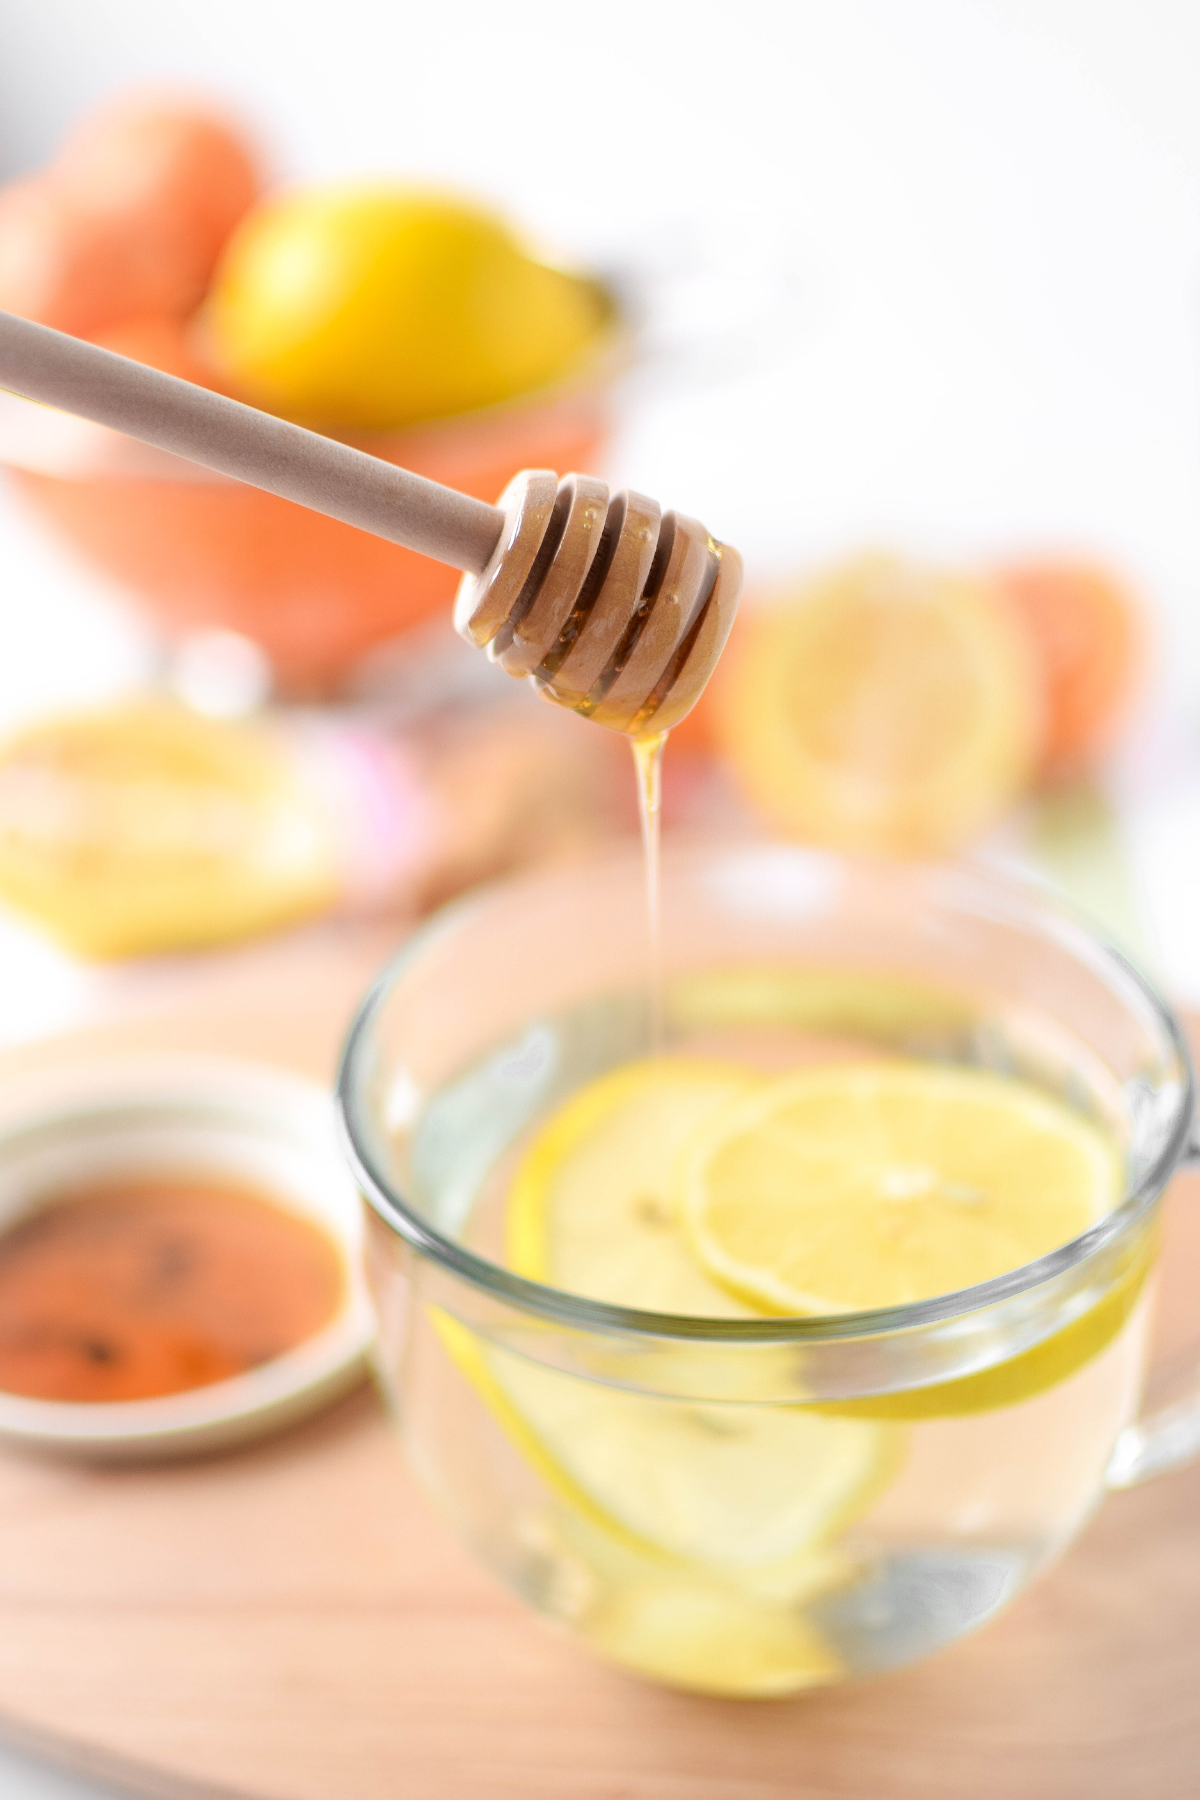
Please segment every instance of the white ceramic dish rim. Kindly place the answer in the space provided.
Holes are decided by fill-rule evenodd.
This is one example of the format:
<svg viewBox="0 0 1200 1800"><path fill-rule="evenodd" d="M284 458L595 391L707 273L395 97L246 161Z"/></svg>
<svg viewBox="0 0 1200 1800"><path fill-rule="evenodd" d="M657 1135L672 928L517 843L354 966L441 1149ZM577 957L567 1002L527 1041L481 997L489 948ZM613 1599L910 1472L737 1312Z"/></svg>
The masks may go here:
<svg viewBox="0 0 1200 1800"><path fill-rule="evenodd" d="M229 1058L172 1054L80 1061L7 1084L0 1093L0 1162L14 1148L65 1125L80 1130L122 1120L134 1127L141 1118L161 1124L191 1113L196 1125L209 1121L304 1148L321 1160L330 1201L317 1207L280 1187L279 1196L310 1216L319 1216L341 1251L346 1271L346 1294L340 1310L325 1328L281 1356L228 1380L162 1397L114 1402L55 1402L0 1391L0 1436L48 1448L103 1455L167 1454L236 1441L276 1428L323 1405L360 1379L374 1334L374 1319L361 1268L362 1227L360 1197L338 1147L331 1094L316 1083L269 1066ZM216 1156L205 1165L216 1172L225 1159ZM25 1209L18 1204L6 1216L16 1218ZM232 1159L227 1166L231 1176L241 1173Z"/></svg>

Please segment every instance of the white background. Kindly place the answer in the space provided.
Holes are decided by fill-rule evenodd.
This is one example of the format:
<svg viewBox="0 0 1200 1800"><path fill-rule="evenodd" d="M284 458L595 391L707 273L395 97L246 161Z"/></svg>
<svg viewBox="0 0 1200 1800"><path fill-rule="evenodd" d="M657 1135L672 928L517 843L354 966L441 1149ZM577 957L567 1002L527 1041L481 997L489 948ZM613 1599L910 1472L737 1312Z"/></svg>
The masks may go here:
<svg viewBox="0 0 1200 1800"><path fill-rule="evenodd" d="M612 472L695 515L743 549L758 580L866 540L953 556L1063 546L1110 558L1141 586L1158 619L1159 658L1143 721L1146 755L1133 829L1179 991L1200 992L1193 896L1200 885L1200 794L1192 768L1200 702L1200 7L1191 0L743 0L736 5L619 0L602 7L520 0L420 5L362 0L5 0L0 10L0 177L38 167L81 108L115 88L162 80L223 97L259 125L281 179L404 172L460 184L504 204L544 241L583 261L663 259L682 241L701 242L711 279L692 310L752 315L785 279L789 315L753 368L715 388L689 382L632 393ZM114 691L146 676L152 651L118 602L68 562L0 496L0 724L51 701ZM89 1790L0 1761L0 1796L60 1800ZM0 940L0 985L14 995L39 954L23 936ZM65 971L40 962L35 982L66 1018L79 1000Z"/></svg>

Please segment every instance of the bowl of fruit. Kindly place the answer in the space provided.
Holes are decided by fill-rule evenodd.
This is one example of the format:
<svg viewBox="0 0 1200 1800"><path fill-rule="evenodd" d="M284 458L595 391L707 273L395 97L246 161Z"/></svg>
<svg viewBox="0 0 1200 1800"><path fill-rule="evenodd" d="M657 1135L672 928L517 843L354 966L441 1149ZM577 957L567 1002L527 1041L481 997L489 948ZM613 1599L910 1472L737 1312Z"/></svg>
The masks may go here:
<svg viewBox="0 0 1200 1800"><path fill-rule="evenodd" d="M456 193L383 181L325 188L265 189L254 150L227 120L178 101L125 101L81 127L48 170L0 190L0 306L294 420L490 502L521 467L592 468L608 431L613 377L626 359L630 330L611 293L599 281L539 259L502 217ZM335 693L370 650L450 604L455 573L400 547L87 423L3 395L0 454L21 494L85 560L132 594L168 639L220 628L248 637L267 654L278 690L291 694Z"/></svg>

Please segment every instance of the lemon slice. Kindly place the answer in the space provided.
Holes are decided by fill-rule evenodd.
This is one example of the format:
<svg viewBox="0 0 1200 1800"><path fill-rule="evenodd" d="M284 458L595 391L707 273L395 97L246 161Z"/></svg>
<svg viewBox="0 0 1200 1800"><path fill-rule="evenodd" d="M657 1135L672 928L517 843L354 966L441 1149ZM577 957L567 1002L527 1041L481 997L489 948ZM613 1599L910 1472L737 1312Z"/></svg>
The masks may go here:
<svg viewBox="0 0 1200 1800"><path fill-rule="evenodd" d="M728 1582L767 1601L796 1600L843 1577L846 1566L829 1541L867 1506L896 1470L902 1435L889 1426L787 1406L689 1402L613 1386L546 1366L437 1312L434 1323L442 1342L513 1443L565 1511L566 1525L585 1526L611 1548ZM750 1310L698 1266L673 1206L675 1164L681 1148L714 1111L758 1093L764 1079L737 1065L667 1057L629 1064L583 1088L548 1122L527 1151L512 1185L508 1223L509 1261L519 1272L583 1294L660 1311L747 1317ZM590 1560L606 1558L593 1535ZM628 1570L612 1577L616 1586L628 1585Z"/></svg>
<svg viewBox="0 0 1200 1800"><path fill-rule="evenodd" d="M608 1533L621 1545L722 1575L770 1598L794 1598L830 1584L833 1568L826 1547L831 1537L862 1512L897 1466L895 1435L875 1424L794 1407L681 1401L617 1388L551 1368L481 1338L443 1313L437 1325L443 1343L547 1487L579 1518Z"/></svg>
<svg viewBox="0 0 1200 1800"><path fill-rule="evenodd" d="M238 938L311 916L331 906L337 893L336 847L330 827L279 739L258 725L207 718L161 701L135 701L38 723L0 750L0 899L26 915L70 949L86 956L115 957L190 948Z"/></svg>
<svg viewBox="0 0 1200 1800"><path fill-rule="evenodd" d="M714 689L715 722L724 748L752 801L776 824L801 837L867 851L938 851L966 840L1018 794L1039 756L1043 703L1034 659L1019 624L987 583L877 555L856 559L747 619Z"/></svg>
<svg viewBox="0 0 1200 1800"><path fill-rule="evenodd" d="M1029 1084L976 1070L896 1061L800 1071L734 1103L692 1138L680 1172L686 1221L696 1255L710 1275L761 1310L787 1314L846 1312L909 1303L962 1289L1014 1269L1072 1239L1113 1207L1121 1194L1121 1169L1114 1145L1098 1128Z"/></svg>
<svg viewBox="0 0 1200 1800"><path fill-rule="evenodd" d="M596 1647L637 1672L663 1682L715 1694L768 1697L828 1683L845 1673L841 1662L810 1621L794 1606L767 1606L708 1585L669 1580L631 1584L617 1591L588 1625L587 1636Z"/></svg>
<svg viewBox="0 0 1200 1800"><path fill-rule="evenodd" d="M708 1276L687 1241L676 1196L675 1165L682 1146L706 1118L763 1087L763 1078L743 1066L699 1059L664 1057L630 1062L584 1086L555 1113L530 1146L514 1177L507 1213L507 1262L516 1272L582 1296L642 1309L701 1316L746 1316L753 1310Z"/></svg>

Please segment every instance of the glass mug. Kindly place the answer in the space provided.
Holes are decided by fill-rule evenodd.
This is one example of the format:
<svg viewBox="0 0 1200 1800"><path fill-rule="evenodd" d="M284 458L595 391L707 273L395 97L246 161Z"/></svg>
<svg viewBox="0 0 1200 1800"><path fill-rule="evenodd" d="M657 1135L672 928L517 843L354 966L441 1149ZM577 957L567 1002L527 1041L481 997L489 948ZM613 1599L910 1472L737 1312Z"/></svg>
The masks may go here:
<svg viewBox="0 0 1200 1800"><path fill-rule="evenodd" d="M541 1121L583 1082L647 1050L649 953L642 865L634 854L504 883L445 909L412 938L364 1003L346 1046L339 1086L345 1136L369 1209L371 1279L379 1314L378 1368L412 1468L458 1531L521 1596L617 1664L674 1685L730 1694L774 1695L909 1663L984 1623L1068 1544L1104 1492L1181 1461L1200 1446L1200 1401L1182 1384L1152 1416L1139 1416L1163 1187L1194 1151L1193 1081L1181 1027L1126 960L1045 896L969 868L865 865L794 847L674 850L665 857L662 894L665 1048L781 1068L826 1056L896 1056L974 1065L1030 1081L1101 1124L1119 1142L1128 1174L1121 1204L1073 1242L984 1284L917 1304L824 1317L721 1319L653 1314L566 1293L515 1274L501 1260L504 1194L521 1147Z"/></svg>

